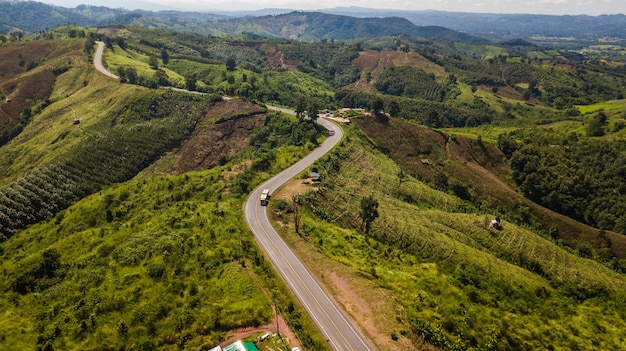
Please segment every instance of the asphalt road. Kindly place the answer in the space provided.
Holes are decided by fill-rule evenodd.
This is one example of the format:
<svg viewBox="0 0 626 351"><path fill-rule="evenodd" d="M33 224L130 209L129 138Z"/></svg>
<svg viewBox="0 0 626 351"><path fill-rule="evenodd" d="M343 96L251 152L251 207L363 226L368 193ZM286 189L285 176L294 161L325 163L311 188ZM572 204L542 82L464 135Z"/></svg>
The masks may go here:
<svg viewBox="0 0 626 351"><path fill-rule="evenodd" d="M357 329L333 300L284 241L271 225L267 211L267 207L260 205L259 197L263 189L268 188L272 194L282 185L299 174L307 168L316 160L325 154L339 142L343 135L342 129L333 122L320 118L319 123L335 133L325 142L304 158L295 164L264 183L252 192L245 205L244 214L248 225L253 232L258 243L277 270L326 338L332 350L341 350L366 351L372 349Z"/></svg>
<svg viewBox="0 0 626 351"><path fill-rule="evenodd" d="M260 205L259 197L263 189L269 188L272 193L285 183L298 175L311 165L319 158L336 146L343 136L343 129L331 121L321 118L317 121L326 128L334 133L321 145L304 158L266 182L253 191L244 206L244 216L258 243L292 291L298 299L327 340L332 350L345 351L367 351L372 349L358 330L334 301L275 230L272 226L267 213L267 207ZM97 49L94 58L94 67L103 74L114 79L120 78L109 72L102 64L102 57L104 49L104 42L97 41ZM268 109L294 114L291 110L267 105Z"/></svg>
<svg viewBox="0 0 626 351"><path fill-rule="evenodd" d="M96 51L93 62L96 69L103 74L114 79L118 79L120 78L116 75L110 72L104 67L102 63L102 59L104 48L104 43L101 41L96 41L97 46Z"/></svg>

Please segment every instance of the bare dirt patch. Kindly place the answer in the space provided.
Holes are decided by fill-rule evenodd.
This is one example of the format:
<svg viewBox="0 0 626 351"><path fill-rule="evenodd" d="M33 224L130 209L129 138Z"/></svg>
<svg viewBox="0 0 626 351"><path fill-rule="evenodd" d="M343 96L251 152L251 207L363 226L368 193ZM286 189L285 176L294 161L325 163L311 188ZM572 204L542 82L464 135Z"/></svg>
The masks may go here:
<svg viewBox="0 0 626 351"><path fill-rule="evenodd" d="M220 343L220 346L225 347L239 340L250 340L253 335L257 338L265 333L276 334L281 334L272 337L280 337L283 343L290 348L297 346L302 349L301 345L282 317L279 315L278 324L274 318L272 323L253 328L243 328L227 332L224 341ZM271 349L269 348L264 348L263 342L255 342L260 351Z"/></svg>
<svg viewBox="0 0 626 351"><path fill-rule="evenodd" d="M284 53L273 45L269 45L263 44L260 49L264 51L268 58L265 65L268 68L282 68L290 70L294 70L297 69L297 65L302 62L295 60L287 60L284 55Z"/></svg>
<svg viewBox="0 0 626 351"><path fill-rule="evenodd" d="M278 200L291 200L294 196L302 194L315 189L311 180L309 179L292 179L284 185L277 191L272 195L273 199Z"/></svg>
<svg viewBox="0 0 626 351"><path fill-rule="evenodd" d="M64 55L75 53L82 48L82 42L77 41L68 43L60 40L37 41L14 43L0 47L0 97L0 131L11 127L15 125L20 114L27 108L31 108L38 102L48 98L52 91L56 78L53 72L56 67L50 68L46 67L46 63Z"/></svg>
<svg viewBox="0 0 626 351"><path fill-rule="evenodd" d="M401 306L395 300L390 292L378 286L373 277L340 263L328 260L328 258L316 250L314 246L304 238L283 233L284 237L294 249L298 255L339 305L346 311L348 315L370 340L375 349L382 350L414 350L431 351L439 349L420 340L409 339L405 334L411 334L406 328L406 314ZM392 338L393 334L397 340Z"/></svg>
<svg viewBox="0 0 626 351"><path fill-rule="evenodd" d="M209 169L216 166L241 153L250 144L249 139L255 127L262 125L265 118L265 111L258 105L238 99L233 99L219 102L210 107L194 132L174 153L177 159L169 173L178 174L189 171ZM235 115L243 116L214 124L214 121L228 118Z"/></svg>

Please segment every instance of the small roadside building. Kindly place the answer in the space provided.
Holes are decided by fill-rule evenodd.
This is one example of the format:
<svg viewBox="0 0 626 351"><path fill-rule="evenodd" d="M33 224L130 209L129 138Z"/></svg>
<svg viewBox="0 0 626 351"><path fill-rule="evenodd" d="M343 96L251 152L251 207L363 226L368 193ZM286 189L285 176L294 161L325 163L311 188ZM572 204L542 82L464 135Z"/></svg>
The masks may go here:
<svg viewBox="0 0 626 351"><path fill-rule="evenodd" d="M322 178L321 174L316 172L311 172L309 175L310 180L313 182L321 182Z"/></svg>
<svg viewBox="0 0 626 351"><path fill-rule="evenodd" d="M254 342L243 342L239 340L234 343L224 347L222 351L258 351L258 348L255 346Z"/></svg>

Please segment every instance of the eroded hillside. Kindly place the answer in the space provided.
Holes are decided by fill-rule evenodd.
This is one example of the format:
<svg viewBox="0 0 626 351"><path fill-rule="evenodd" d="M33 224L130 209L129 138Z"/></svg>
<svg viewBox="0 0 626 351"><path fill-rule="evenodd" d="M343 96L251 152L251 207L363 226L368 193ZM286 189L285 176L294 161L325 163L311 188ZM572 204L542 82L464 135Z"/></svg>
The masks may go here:
<svg viewBox="0 0 626 351"><path fill-rule="evenodd" d="M611 249L612 254L618 257L626 257L626 237L617 233L606 231L602 233L597 229L550 210L525 198L519 191L514 183L505 180L510 178L510 169L504 155L495 144L465 137L442 133L408 122L393 118L384 123L374 118L363 117L353 119L376 144L379 149L390 157L406 172L445 191L449 191L485 209L502 209L509 218L524 223L532 222L536 218L546 233L558 227L557 237L565 240L573 247L588 241L594 243L598 249L604 246L604 237L608 237L612 244ZM438 184L444 175L446 182Z"/></svg>

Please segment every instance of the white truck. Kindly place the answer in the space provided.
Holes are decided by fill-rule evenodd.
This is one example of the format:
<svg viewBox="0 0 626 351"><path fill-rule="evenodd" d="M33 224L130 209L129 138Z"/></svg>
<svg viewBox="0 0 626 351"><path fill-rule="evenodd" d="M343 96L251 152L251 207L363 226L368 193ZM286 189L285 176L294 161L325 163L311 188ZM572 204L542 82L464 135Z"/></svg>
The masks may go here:
<svg viewBox="0 0 626 351"><path fill-rule="evenodd" d="M263 190L260 197L260 204L263 206L267 206L268 203L270 198L270 190L266 188L267 189L263 189Z"/></svg>

